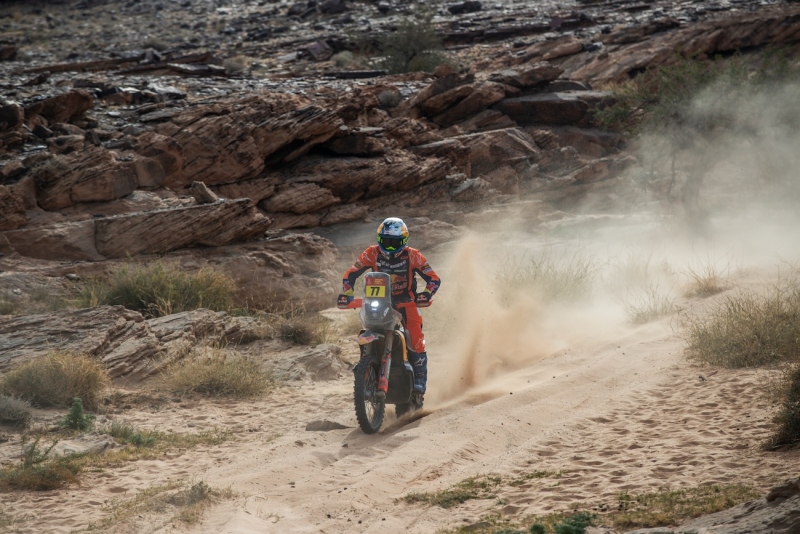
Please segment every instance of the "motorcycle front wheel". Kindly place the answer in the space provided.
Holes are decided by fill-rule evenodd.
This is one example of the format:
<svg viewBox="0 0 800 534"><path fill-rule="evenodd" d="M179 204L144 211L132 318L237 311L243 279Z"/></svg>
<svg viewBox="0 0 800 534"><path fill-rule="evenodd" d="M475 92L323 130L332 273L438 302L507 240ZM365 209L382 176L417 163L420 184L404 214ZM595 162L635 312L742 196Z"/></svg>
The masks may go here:
<svg viewBox="0 0 800 534"><path fill-rule="evenodd" d="M355 368L354 399L356 415L359 425L363 432L370 434L376 433L382 425L385 411L385 399L375 396L378 389L378 371L371 358L366 357L361 359Z"/></svg>

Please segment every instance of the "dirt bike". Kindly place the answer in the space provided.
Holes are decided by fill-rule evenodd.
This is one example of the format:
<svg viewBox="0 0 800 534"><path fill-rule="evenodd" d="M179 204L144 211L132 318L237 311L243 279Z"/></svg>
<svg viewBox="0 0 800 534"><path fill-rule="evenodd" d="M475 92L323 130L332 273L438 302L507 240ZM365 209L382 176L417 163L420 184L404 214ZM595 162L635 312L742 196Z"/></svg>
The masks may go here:
<svg viewBox="0 0 800 534"><path fill-rule="evenodd" d="M407 358L407 347L411 340L402 325L402 316L396 308L417 307L416 302L392 303L390 274L375 272L365 274L365 297L351 300L347 309L359 309L363 328L358 338L361 357L354 369L354 399L356 415L360 427L367 435L379 431L383 421L386 404L394 404L397 417L422 408L422 395L414 392L414 370Z"/></svg>

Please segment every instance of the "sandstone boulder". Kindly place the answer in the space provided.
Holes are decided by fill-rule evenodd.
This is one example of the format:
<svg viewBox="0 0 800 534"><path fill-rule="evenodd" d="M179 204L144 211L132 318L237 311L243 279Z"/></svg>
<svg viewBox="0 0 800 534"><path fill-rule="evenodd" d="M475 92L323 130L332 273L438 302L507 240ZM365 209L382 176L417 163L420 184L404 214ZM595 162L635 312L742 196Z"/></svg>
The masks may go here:
<svg viewBox="0 0 800 534"><path fill-rule="evenodd" d="M108 258L117 258L139 254L160 254L191 246L219 246L260 237L270 225L271 221L259 213L254 204L248 199L221 201L217 203L121 215L96 220L96 246L99 253Z"/></svg>
<svg viewBox="0 0 800 534"><path fill-rule="evenodd" d="M1 234L8 242L11 249L22 256L47 260L62 260L95 261L105 259L97 250L95 243L95 221L90 220L60 223L48 226L31 226L5 232Z"/></svg>
<svg viewBox="0 0 800 534"><path fill-rule="evenodd" d="M17 104L11 103L0 105L0 131L16 129L22 126L24 119L24 109Z"/></svg>
<svg viewBox="0 0 800 534"><path fill-rule="evenodd" d="M339 203L339 199L334 197L330 190L311 183L297 183L279 187L276 194L259 205L267 212L288 212L298 214L303 214L318 211Z"/></svg>
<svg viewBox="0 0 800 534"><path fill-rule="evenodd" d="M287 94L269 93L226 105L218 104L191 109L173 118L171 122L159 126L158 133L172 138L180 147L184 160L180 173L170 174L166 183L167 187L178 188L188 185L191 181L200 180L209 185L216 185L254 178L269 164L291 161L306 153L314 146L330 139L343 123L336 113L310 104L302 98Z"/></svg>
<svg viewBox="0 0 800 534"><path fill-rule="evenodd" d="M507 115L520 125L529 125L540 124L556 126L563 125L585 125L590 121L589 110L610 101L612 93L595 91L585 91L576 93L544 93L504 99L494 106L495 109Z"/></svg>
<svg viewBox="0 0 800 534"><path fill-rule="evenodd" d="M31 171L37 187L37 202L43 209L51 211L59 210L77 203L109 201L127 196L137 188L137 180L134 168L130 161L120 161L118 154L100 147L90 147L82 151L64 156L52 157L37 161Z"/></svg>
<svg viewBox="0 0 800 534"><path fill-rule="evenodd" d="M139 380L156 373L173 358L186 353L186 349L202 340L211 343L236 343L253 339L259 336L255 318L232 318L225 313L202 309L146 320L140 313L117 306L101 306L78 310L65 310L46 314L23 316L0 322L0 370L4 371L53 350L82 353L95 357L106 366L111 377L129 380Z"/></svg>
<svg viewBox="0 0 800 534"><path fill-rule="evenodd" d="M542 62L526 68L504 70L490 75L488 80L501 84L524 89L538 87L542 87L555 80L563 73L563 69L554 66L546 62Z"/></svg>
<svg viewBox="0 0 800 534"><path fill-rule="evenodd" d="M80 117L94 105L94 98L89 92L79 89L67 93L44 99L30 105L25 108L25 117L27 122L35 121L36 116L43 117L49 123L64 123L71 122Z"/></svg>
<svg viewBox="0 0 800 534"><path fill-rule="evenodd" d="M350 366L340 358L341 349L337 345L331 344L323 344L305 350L296 357L279 363L276 367L281 373L290 378L297 379L307 376L315 381L324 380L333 380L337 379L348 371Z"/></svg>
<svg viewBox="0 0 800 534"><path fill-rule="evenodd" d="M269 180L261 178L256 179L221 185L212 188L216 193L224 198L235 199L247 198L257 203L274 195L276 188L276 180Z"/></svg>
<svg viewBox="0 0 800 534"><path fill-rule="evenodd" d="M452 173L452 165L446 159L409 157L408 153L391 153L381 158L360 158L352 157L331 159L311 156L268 176L284 183L314 183L329 190L346 205L361 199L386 196L397 192L410 190L420 185L441 179Z"/></svg>
<svg viewBox="0 0 800 534"><path fill-rule="evenodd" d="M508 128L506 129L465 135L454 138L470 149L469 160L473 176L487 174L503 166L520 167L520 169L538 161L541 156L534 139L523 130L519 128Z"/></svg>
<svg viewBox="0 0 800 534"><path fill-rule="evenodd" d="M492 82L485 82L477 87L467 96L456 104L445 111L435 116L432 121L441 126L446 127L469 118L477 114L503 99L506 94L503 85Z"/></svg>

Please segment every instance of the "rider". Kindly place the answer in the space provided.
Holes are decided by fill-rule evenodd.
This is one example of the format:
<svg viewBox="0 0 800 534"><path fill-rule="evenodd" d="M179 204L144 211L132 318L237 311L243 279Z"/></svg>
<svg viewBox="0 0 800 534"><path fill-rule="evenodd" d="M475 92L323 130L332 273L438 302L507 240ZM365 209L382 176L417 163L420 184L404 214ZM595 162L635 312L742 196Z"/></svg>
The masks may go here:
<svg viewBox="0 0 800 534"><path fill-rule="evenodd" d="M401 219L392 217L384 220L379 227L377 233L377 245L372 245L362 252L353 266L343 274L343 293L338 296L338 307L345 308L353 299L356 279L368 270L386 273L391 275L392 299L394 303L415 301L419 307L429 306L432 298L440 286L440 279L430 266L424 256L416 249L407 246L409 233L406 225ZM408 350L408 360L414 368L414 390L420 394L425 394L427 377L427 358L424 335L422 331L422 317L418 308L401 308L400 312L403 316L403 324L411 339L411 346ZM417 281L415 275L419 275L427 283L424 290L417 292Z"/></svg>

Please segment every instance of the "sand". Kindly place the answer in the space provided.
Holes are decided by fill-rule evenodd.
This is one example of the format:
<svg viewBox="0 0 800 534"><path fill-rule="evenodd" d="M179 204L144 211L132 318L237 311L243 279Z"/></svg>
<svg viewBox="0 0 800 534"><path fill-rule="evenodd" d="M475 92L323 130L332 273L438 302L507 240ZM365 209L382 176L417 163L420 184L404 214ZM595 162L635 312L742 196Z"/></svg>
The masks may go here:
<svg viewBox="0 0 800 534"><path fill-rule="evenodd" d="M717 483L750 483L763 490L788 475L787 466L800 459L800 453L770 453L760 447L770 430L771 408L761 397L765 370L717 371L696 367L682 359L683 342L671 334L668 319L628 330L625 335L602 344L577 344L485 381L449 399L428 402L426 416L406 425L388 420L382 432L369 437L355 427L350 376L329 382L289 383L259 402L199 400L168 404L153 412L132 410L125 418L137 425L187 432L218 427L233 431L233 439L221 445L175 452L160 460L136 462L100 473L86 473L81 486L55 492L2 494L3 510L22 520L14 526L20 532L73 532L107 516L109 503L133 498L138 490L176 480L203 481L215 488L231 487L238 496L208 508L200 525L169 524L157 511L113 527L112 532L229 532L424 532L477 522L485 513L500 512L512 516L614 504L618 493ZM560 478L535 479L518 486L501 488L498 499L470 501L451 509L395 501L409 492L438 491L471 476L490 473L515 478L536 471L562 472ZM431 363L431 391L444 379L452 362L445 355ZM324 432L305 431L306 423L317 420L334 421L350 428Z"/></svg>

